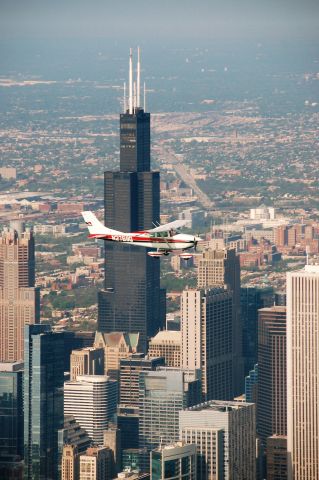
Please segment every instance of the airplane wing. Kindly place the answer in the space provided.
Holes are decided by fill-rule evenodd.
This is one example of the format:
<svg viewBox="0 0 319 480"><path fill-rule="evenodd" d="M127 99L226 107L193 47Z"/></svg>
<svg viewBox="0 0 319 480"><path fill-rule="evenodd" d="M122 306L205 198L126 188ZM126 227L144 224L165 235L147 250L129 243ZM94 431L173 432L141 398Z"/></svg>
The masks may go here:
<svg viewBox="0 0 319 480"><path fill-rule="evenodd" d="M151 233L160 232L167 232L173 229L174 230L176 230L183 227L184 226L189 222L185 220L175 220L175 221L162 225L146 231Z"/></svg>

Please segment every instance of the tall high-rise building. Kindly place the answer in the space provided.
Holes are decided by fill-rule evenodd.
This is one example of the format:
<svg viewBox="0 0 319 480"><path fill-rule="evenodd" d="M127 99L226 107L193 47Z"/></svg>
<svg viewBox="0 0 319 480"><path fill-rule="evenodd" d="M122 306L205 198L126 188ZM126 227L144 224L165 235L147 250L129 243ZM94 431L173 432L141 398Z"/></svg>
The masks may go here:
<svg viewBox="0 0 319 480"><path fill-rule="evenodd" d="M120 404L139 407L139 377L141 372L152 371L156 370L159 367L165 365L165 359L162 357L151 358L141 353L137 353L120 360Z"/></svg>
<svg viewBox="0 0 319 480"><path fill-rule="evenodd" d="M197 445L197 480L211 479L222 480L256 480L256 458L255 405L243 402L217 401L211 401L179 411L180 439L185 442Z"/></svg>
<svg viewBox="0 0 319 480"><path fill-rule="evenodd" d="M196 469L196 463L197 453L195 444L186 444L180 441L175 443L158 447L151 452L151 466L150 470L151 474L151 480L183 480L185 479L190 480L197 480Z"/></svg>
<svg viewBox="0 0 319 480"><path fill-rule="evenodd" d="M78 350L73 350L71 354L70 365L70 380L76 380L78 375L104 375L104 352L103 348L88 347Z"/></svg>
<svg viewBox="0 0 319 480"><path fill-rule="evenodd" d="M39 323L40 301L39 290L34 287L35 283L35 274L34 241L33 235L30 231L19 233L15 230L12 229L3 231L0 237L0 362L12 362L23 361L24 351L24 326L27 324Z"/></svg>
<svg viewBox="0 0 319 480"><path fill-rule="evenodd" d="M59 480L78 480L79 474L79 460L80 454L85 452L92 442L87 433L75 420L73 416L65 416L64 421L64 427L58 433L59 469Z"/></svg>
<svg viewBox="0 0 319 480"><path fill-rule="evenodd" d="M139 345L140 337L139 333L113 332L109 333L105 333L97 331L95 337L94 344L95 348L104 348L104 362L105 374L118 381L119 381L120 367L120 359L126 358L139 351L140 343Z"/></svg>
<svg viewBox="0 0 319 480"><path fill-rule="evenodd" d="M0 478L8 479L23 480L23 363L16 363L0 363Z"/></svg>
<svg viewBox="0 0 319 480"><path fill-rule="evenodd" d="M86 453L80 456L80 473L79 480L104 480L113 478L112 471L112 453L110 449L106 447L102 446L94 446L87 449Z"/></svg>
<svg viewBox="0 0 319 480"><path fill-rule="evenodd" d="M77 422L88 434L93 441L98 444L103 444L103 433L108 427L109 423L113 418L116 412L117 402L117 393L118 387L117 382L104 375L85 375L81 376L77 376L77 380L65 382L64 387L64 415L73 415Z"/></svg>
<svg viewBox="0 0 319 480"><path fill-rule="evenodd" d="M319 265L306 265L303 270L287 273L287 414L287 428L288 438L287 442L288 456L288 478L296 480L306 480L319 478L319 417L318 413L319 397L318 379L319 375Z"/></svg>
<svg viewBox="0 0 319 480"><path fill-rule="evenodd" d="M261 290L255 287L245 287L240 290L241 311L241 315L243 331L242 339L243 345L244 371L245 376L247 376L257 362L258 328L258 310L264 306L262 299Z"/></svg>
<svg viewBox="0 0 319 480"><path fill-rule="evenodd" d="M222 288L212 288L207 290L199 289L187 289L183 291L181 302L182 361L182 368L200 369L202 376L202 387L203 399L208 400L216 399L223 400L233 399L235 395L234 383L235 383L233 366L235 359L233 348L233 292Z"/></svg>
<svg viewBox="0 0 319 480"><path fill-rule="evenodd" d="M158 334L150 340L148 350L148 354L150 358L157 357L164 357L166 365L170 367L181 367L181 340L182 340L180 331L174 331L164 330L157 333Z"/></svg>
<svg viewBox="0 0 319 480"><path fill-rule="evenodd" d="M259 309L258 330L258 375L257 430L259 435L265 444L266 438L275 434L280 435L287 435L287 397L286 392L287 388L286 361L286 307L278 306L267 308Z"/></svg>
<svg viewBox="0 0 319 480"><path fill-rule="evenodd" d="M140 374L140 393L139 412L140 416L139 427L139 448L144 449L147 453L144 459L144 467L146 472L149 462L149 454L152 449L156 448L161 444L168 444L179 440L179 411L183 409L199 403L201 395L200 380L200 372L197 370L186 370L169 367L159 367L157 371L153 372L144 372Z"/></svg>
<svg viewBox="0 0 319 480"><path fill-rule="evenodd" d="M226 285L233 293L233 305L234 311L232 323L232 348L235 361L233 362L234 396L242 394L244 390L244 365L242 347L242 324L240 308L240 267L239 258L236 254L235 249L224 249L222 250L206 250L203 254L203 258L198 261L198 280L197 284L198 288L204 288L223 287Z"/></svg>
<svg viewBox="0 0 319 480"><path fill-rule="evenodd" d="M132 84L130 80L129 108L120 115L120 170L116 172L104 172L105 224L112 228L126 232L132 232L154 228L153 224L159 221L160 198L159 189L159 173L150 171L150 114L145 112L140 106L139 83L138 79L136 101L133 102ZM157 332L162 323L160 301L160 264L149 256L146 249L127 245L107 243L105 247L105 289L99 293L98 331L107 332L121 331L126 332L140 332L142 348L146 353L146 339ZM130 55L130 79L132 76L132 55Z"/></svg>
<svg viewBox="0 0 319 480"><path fill-rule="evenodd" d="M287 480L288 476L287 467L287 436L278 435L274 435L267 438L267 480Z"/></svg>
<svg viewBox="0 0 319 480"><path fill-rule="evenodd" d="M63 388L64 372L63 368L64 362L64 344L63 333L53 333L48 325L41 324L37 325L26 325L25 330L25 336L24 385L24 448L25 470L25 480L56 480L58 473L58 430L63 428Z"/></svg>

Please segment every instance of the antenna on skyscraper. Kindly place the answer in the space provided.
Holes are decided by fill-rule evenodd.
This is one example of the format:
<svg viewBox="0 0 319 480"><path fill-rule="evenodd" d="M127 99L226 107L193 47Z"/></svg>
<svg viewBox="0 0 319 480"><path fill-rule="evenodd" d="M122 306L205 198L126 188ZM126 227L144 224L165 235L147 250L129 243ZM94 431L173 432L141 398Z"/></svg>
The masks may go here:
<svg viewBox="0 0 319 480"><path fill-rule="evenodd" d="M133 104L134 110L136 109L137 105L137 100L136 83L134 80L133 87Z"/></svg>
<svg viewBox="0 0 319 480"><path fill-rule="evenodd" d="M140 58L140 47L138 47L137 50L138 55L137 64L137 94L136 105L139 109L140 105L140 75L141 71Z"/></svg>
<svg viewBox="0 0 319 480"><path fill-rule="evenodd" d="M144 102L143 102L144 104L143 109L144 107L144 112L146 112L146 85L144 81L143 90L144 98Z"/></svg>
<svg viewBox="0 0 319 480"><path fill-rule="evenodd" d="M126 82L124 82L124 86L123 99L123 105L124 113L126 113L126 107L127 109L126 104Z"/></svg>
<svg viewBox="0 0 319 480"><path fill-rule="evenodd" d="M133 75L132 56L132 48L130 48L129 65L129 114L132 114L133 112Z"/></svg>

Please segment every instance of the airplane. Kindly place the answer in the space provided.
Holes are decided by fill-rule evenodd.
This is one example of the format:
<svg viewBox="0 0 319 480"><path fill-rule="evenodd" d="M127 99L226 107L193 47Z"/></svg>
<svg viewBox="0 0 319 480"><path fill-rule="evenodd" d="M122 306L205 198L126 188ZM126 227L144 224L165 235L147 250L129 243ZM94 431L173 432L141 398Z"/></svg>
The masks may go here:
<svg viewBox="0 0 319 480"><path fill-rule="evenodd" d="M181 220L177 220L164 225L161 225L149 230L127 233L111 229L102 224L91 211L83 211L82 215L89 231L89 238L101 239L105 241L118 242L125 244L140 246L147 248L153 248L157 251L149 251L148 255L155 258L168 255L173 252L180 252L179 256L186 260L192 259L192 254L184 251L192 248L196 249L197 243L202 240L200 237L187 234L179 233L176 231L185 225L187 221Z"/></svg>

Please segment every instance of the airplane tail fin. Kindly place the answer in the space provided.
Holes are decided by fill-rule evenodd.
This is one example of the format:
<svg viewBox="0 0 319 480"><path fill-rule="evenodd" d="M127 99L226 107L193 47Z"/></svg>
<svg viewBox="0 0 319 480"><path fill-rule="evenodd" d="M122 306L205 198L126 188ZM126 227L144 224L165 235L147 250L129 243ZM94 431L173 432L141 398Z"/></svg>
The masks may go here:
<svg viewBox="0 0 319 480"><path fill-rule="evenodd" d="M90 234L93 235L97 235L110 234L114 233L115 234L122 233L108 228L99 221L93 213L94 212L88 211L84 211L83 210L82 215L87 226Z"/></svg>

